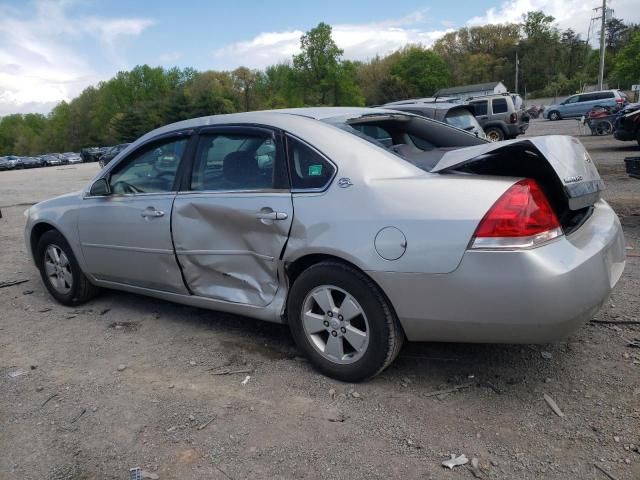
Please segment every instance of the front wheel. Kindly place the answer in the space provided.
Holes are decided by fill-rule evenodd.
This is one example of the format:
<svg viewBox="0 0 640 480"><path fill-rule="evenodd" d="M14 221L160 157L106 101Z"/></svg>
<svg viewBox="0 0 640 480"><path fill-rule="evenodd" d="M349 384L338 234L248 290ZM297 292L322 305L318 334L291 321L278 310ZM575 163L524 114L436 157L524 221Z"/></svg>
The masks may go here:
<svg viewBox="0 0 640 480"><path fill-rule="evenodd" d="M382 371L395 359L403 343L404 335L391 306L382 292L369 278L354 268L338 262L321 262L305 270L295 281L291 289L287 304L288 317L292 334L298 346L307 356L316 368L326 375L339 380L349 382L358 382L374 376Z"/></svg>
<svg viewBox="0 0 640 480"><path fill-rule="evenodd" d="M558 120L561 118L559 112L555 111L551 111L548 116L549 120L554 121Z"/></svg>
<svg viewBox="0 0 640 480"><path fill-rule="evenodd" d="M58 231L50 230L43 234L38 243L36 250L36 261L46 288L57 301L65 305L74 306L86 302L97 294L97 287L91 284L80 268L71 248L66 240Z"/></svg>

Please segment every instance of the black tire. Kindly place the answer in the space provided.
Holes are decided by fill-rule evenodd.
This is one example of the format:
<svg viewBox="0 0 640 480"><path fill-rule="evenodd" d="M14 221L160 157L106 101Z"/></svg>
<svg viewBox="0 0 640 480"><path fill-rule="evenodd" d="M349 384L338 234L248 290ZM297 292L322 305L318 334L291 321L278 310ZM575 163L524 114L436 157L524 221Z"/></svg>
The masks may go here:
<svg viewBox="0 0 640 480"><path fill-rule="evenodd" d="M287 306L288 319L292 334L299 348L319 371L328 376L346 382L359 382L375 376L389 366L397 356L404 341L404 334L391 305L383 293L371 279L353 267L334 261L327 261L313 265L301 273L292 286L288 297ZM352 363L344 364L335 363L321 354L311 343L302 323L302 312L305 299L314 289L324 285L335 286L347 292L358 302L366 316L368 324L368 343L360 358Z"/></svg>
<svg viewBox="0 0 640 480"><path fill-rule="evenodd" d="M49 292L60 304L71 306L75 306L83 303L94 297L98 292L98 288L91 284L80 268L71 248L62 234L56 230L51 230L44 233L38 242L35 253L36 263L41 275L42 281ZM46 253L48 246L56 246L62 250L68 259L70 270L72 277L72 283L69 292L65 293L58 291L47 274L44 266Z"/></svg>
<svg viewBox="0 0 640 480"><path fill-rule="evenodd" d="M505 135L503 130L499 127L489 127L485 129L485 133L487 137L487 139L493 142L501 141L505 139Z"/></svg>
<svg viewBox="0 0 640 480"><path fill-rule="evenodd" d="M554 121L560 120L561 118L561 117L558 111L551 111L548 116L549 120Z"/></svg>

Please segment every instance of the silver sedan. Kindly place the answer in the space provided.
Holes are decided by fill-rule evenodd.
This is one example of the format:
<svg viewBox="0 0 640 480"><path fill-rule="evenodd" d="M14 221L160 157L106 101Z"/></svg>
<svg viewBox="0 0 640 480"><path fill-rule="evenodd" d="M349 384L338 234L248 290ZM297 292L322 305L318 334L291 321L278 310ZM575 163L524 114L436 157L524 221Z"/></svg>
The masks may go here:
<svg viewBox="0 0 640 480"><path fill-rule="evenodd" d="M459 129L408 113L361 108L321 108L255 112L198 118L169 125L150 132L125 149L82 190L40 203L28 209L25 240L48 291L62 304L75 305L93 298L99 287L123 290L208 309L225 311L289 325L299 347L324 374L347 381L363 380L380 372L394 360L405 339L415 341L536 343L560 339L591 318L608 296L624 269L624 241L618 218L601 196L602 182L587 152L575 138L554 136L489 143Z"/></svg>

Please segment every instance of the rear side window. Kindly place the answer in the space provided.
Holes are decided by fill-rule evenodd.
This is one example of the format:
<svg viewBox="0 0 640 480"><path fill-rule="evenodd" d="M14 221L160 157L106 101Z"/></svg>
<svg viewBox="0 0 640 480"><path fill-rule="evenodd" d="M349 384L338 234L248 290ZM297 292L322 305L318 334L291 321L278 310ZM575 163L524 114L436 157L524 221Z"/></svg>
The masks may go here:
<svg viewBox="0 0 640 480"><path fill-rule="evenodd" d="M488 103L485 99L485 101L471 102L469 103L475 108L475 112L476 116L485 115L487 115L487 111Z"/></svg>
<svg viewBox="0 0 640 480"><path fill-rule="evenodd" d="M191 190L204 191L262 190L267 189L281 188L281 184L277 159L275 142L271 137L257 134L241 133L236 134L225 133L223 134L210 134L201 136L196 156L191 182Z"/></svg>
<svg viewBox="0 0 640 480"><path fill-rule="evenodd" d="M609 99L614 98L614 92L600 92L596 94L595 93L597 101L598 100L601 99Z"/></svg>
<svg viewBox="0 0 640 480"><path fill-rule="evenodd" d="M333 165L314 149L293 137L287 136L287 147L292 189L296 190L305 189L311 189L316 190L326 188L331 181L335 173L336 169Z"/></svg>
<svg viewBox="0 0 640 480"><path fill-rule="evenodd" d="M507 113L508 111L508 107L507 100L503 98L498 98L500 99L493 99L492 102L492 109L494 114L503 113Z"/></svg>
<svg viewBox="0 0 640 480"><path fill-rule="evenodd" d="M601 97L596 96L598 95L596 94L583 94L579 96L580 102L586 102L596 100Z"/></svg>

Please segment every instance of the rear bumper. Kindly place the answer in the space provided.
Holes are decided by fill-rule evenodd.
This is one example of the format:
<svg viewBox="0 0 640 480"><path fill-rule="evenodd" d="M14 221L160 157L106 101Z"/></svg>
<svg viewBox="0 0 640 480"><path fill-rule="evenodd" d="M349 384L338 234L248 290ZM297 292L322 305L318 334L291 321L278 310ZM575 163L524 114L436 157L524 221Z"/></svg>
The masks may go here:
<svg viewBox="0 0 640 480"><path fill-rule="evenodd" d="M624 237L617 216L603 200L596 204L592 216L577 232L535 249L519 251L467 251L457 269L453 273L437 275L385 272L368 272L390 298L409 341L443 341L497 343L543 343L563 338L593 316L606 300L623 271L625 258Z"/></svg>

